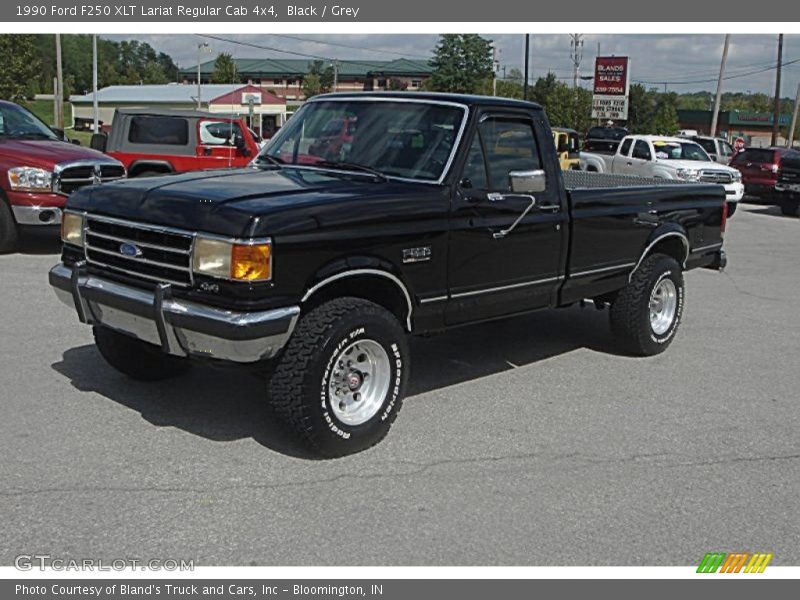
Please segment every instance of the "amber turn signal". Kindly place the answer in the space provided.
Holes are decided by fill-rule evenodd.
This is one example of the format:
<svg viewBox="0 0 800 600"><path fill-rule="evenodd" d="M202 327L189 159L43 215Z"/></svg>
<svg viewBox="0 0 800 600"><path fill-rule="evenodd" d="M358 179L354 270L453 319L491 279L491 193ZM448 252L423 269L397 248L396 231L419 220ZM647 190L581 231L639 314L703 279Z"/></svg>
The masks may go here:
<svg viewBox="0 0 800 600"><path fill-rule="evenodd" d="M263 281L271 279L271 245L268 243L260 244L235 244L232 246L231 261L231 278L235 280L244 281Z"/></svg>

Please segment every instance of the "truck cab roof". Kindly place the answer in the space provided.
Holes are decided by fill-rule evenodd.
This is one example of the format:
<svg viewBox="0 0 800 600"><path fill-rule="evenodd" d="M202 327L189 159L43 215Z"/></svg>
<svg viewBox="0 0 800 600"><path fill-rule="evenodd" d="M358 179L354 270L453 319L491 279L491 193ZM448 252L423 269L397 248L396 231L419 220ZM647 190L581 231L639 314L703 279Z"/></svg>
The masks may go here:
<svg viewBox="0 0 800 600"><path fill-rule="evenodd" d="M406 100L440 102L448 102L462 104L469 106L495 106L530 109L541 109L540 105L533 102L516 99L476 95L435 92L408 92L404 91L398 92L341 92L318 95L307 102L313 102L334 99L345 99L349 98L358 99L381 98L402 101Z"/></svg>

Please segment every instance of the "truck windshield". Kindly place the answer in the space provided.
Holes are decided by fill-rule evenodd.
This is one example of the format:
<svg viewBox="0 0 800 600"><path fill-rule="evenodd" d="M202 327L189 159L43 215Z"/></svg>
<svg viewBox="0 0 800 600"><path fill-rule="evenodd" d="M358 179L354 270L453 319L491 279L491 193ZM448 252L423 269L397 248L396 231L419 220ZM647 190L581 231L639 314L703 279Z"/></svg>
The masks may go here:
<svg viewBox="0 0 800 600"><path fill-rule="evenodd" d="M53 131L34 115L25 109L16 105L8 103L0 103L0 138L22 138L59 140Z"/></svg>
<svg viewBox="0 0 800 600"><path fill-rule="evenodd" d="M391 101L379 101L366 99L322 100L308 103L279 131L258 157L268 161L286 164L348 169L360 167L388 176L435 181L441 177L452 156L464 116L464 109L454 105L423 102Z"/></svg>
<svg viewBox="0 0 800 600"><path fill-rule="evenodd" d="M657 159L682 160L710 162L711 160L704 150L697 143L691 142L655 141L653 143Z"/></svg>

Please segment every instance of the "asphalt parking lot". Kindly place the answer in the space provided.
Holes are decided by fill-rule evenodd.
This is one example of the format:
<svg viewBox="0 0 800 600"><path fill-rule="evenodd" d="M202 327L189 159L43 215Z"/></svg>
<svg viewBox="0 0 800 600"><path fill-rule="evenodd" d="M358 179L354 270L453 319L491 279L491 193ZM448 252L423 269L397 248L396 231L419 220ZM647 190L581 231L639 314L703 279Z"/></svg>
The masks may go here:
<svg viewBox="0 0 800 600"><path fill-rule="evenodd" d="M128 381L103 362L73 311L58 302L46 283L46 272L57 260L57 243L31 239L20 254L0 257L0 564L11 564L16 554L45 553L62 558L191 558L199 565L385 564L392 565L695 565L709 550L774 552L773 564L800 564L800 320L800 220L781 216L777 208L744 204L729 224L726 245L730 261L727 272L693 271L687 275L687 303L676 341L664 355L644 360L618 356L611 343L606 314L590 309L563 309L463 329L413 343L412 392L387 440L365 453L334 461L309 461L271 421L261 380L238 370L200 369L169 383L145 384Z"/></svg>

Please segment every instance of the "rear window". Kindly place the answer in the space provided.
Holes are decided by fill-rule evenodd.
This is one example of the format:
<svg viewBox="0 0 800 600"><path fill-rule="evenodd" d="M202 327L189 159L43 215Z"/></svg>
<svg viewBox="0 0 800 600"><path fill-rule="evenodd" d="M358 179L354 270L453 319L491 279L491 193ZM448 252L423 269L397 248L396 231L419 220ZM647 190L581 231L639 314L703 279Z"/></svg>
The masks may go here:
<svg viewBox="0 0 800 600"><path fill-rule="evenodd" d="M592 127L587 134L587 138L596 139L604 139L618 141L623 139L628 134L627 130L623 128L607 127Z"/></svg>
<svg viewBox="0 0 800 600"><path fill-rule="evenodd" d="M189 129L188 121L183 118L148 116L132 117L128 139L130 143L156 145L179 145L188 145Z"/></svg>
<svg viewBox="0 0 800 600"><path fill-rule="evenodd" d="M736 163L744 163L748 162L770 164L774 163L775 159L775 154L774 150L749 148L738 154L735 160Z"/></svg>
<svg viewBox="0 0 800 600"><path fill-rule="evenodd" d="M695 140L707 153L712 154L716 154L717 152L714 140L705 139L701 138L695 138Z"/></svg>

